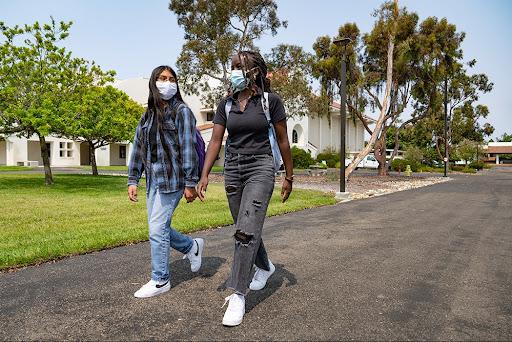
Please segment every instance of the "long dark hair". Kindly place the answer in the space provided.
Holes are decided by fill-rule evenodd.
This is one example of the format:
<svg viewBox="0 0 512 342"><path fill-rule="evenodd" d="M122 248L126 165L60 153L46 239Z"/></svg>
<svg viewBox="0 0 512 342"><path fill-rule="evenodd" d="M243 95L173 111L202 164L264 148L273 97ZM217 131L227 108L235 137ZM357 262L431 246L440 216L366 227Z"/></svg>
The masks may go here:
<svg viewBox="0 0 512 342"><path fill-rule="evenodd" d="M255 85L259 88L264 92L272 92L270 85L270 81L267 77L268 68L264 59L259 52L255 51L246 50L238 53L238 56L242 65L247 70L243 70L246 75L248 71L255 68L259 71L255 77L253 72L249 76L249 85ZM245 57L245 61L246 62L242 61L242 57Z"/></svg>
<svg viewBox="0 0 512 342"><path fill-rule="evenodd" d="M156 86L156 82L161 73L166 70L170 72L174 78L176 82L177 86L177 93L174 95L175 99L181 102L184 102L182 98L179 86L177 75L171 67L167 65L162 65L157 67L152 71L149 82L149 94L147 103L148 105L148 112L156 113L160 123L163 118L163 110L165 102L161 97L158 89Z"/></svg>

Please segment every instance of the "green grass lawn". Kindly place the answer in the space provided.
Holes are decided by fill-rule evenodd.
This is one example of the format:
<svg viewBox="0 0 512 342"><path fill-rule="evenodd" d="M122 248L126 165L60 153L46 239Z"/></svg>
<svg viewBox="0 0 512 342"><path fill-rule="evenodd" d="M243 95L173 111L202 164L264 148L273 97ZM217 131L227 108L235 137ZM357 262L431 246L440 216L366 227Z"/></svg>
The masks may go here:
<svg viewBox="0 0 512 342"><path fill-rule="evenodd" d="M128 167L124 165L120 166L99 166L97 167L98 171L127 171L128 169ZM93 167L89 166L80 166L81 169L91 171Z"/></svg>
<svg viewBox="0 0 512 342"><path fill-rule="evenodd" d="M3 171L26 171L34 169L32 168L34 167L18 166L6 166L2 165L4 166L0 166L0 172Z"/></svg>
<svg viewBox="0 0 512 342"><path fill-rule="evenodd" d="M0 176L0 270L38 263L66 256L147 240L145 188L139 186L139 203L131 203L127 198L125 177L77 175L54 175L55 184L49 188L44 185L44 177L40 175L5 174ZM224 191L223 185L211 183L208 189L206 202L196 201L188 205L184 200L177 209L173 221L173 227L182 232L190 232L232 223ZM295 189L287 203L281 203L279 197L280 188L275 190L267 215L276 215L322 205L334 204L336 200L330 195L315 191Z"/></svg>

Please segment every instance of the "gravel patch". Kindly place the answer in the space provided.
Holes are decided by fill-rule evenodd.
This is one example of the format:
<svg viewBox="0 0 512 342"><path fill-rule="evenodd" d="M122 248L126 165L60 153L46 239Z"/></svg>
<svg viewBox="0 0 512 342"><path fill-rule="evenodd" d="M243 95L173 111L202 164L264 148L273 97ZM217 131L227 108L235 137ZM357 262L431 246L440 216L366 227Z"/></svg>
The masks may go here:
<svg viewBox="0 0 512 342"><path fill-rule="evenodd" d="M352 199L361 199L406 190L422 187L444 182L451 180L449 177L429 176L413 176L409 177L403 176L388 176L366 175L352 175L348 180L346 184L346 191L349 192ZM294 187L296 188L317 190L334 194L339 190L339 180L334 179L333 175L323 176L318 176L296 175L294 178ZM222 183L224 180L222 175L218 174L210 174L209 181L213 183ZM276 184L280 185L284 177L276 177Z"/></svg>

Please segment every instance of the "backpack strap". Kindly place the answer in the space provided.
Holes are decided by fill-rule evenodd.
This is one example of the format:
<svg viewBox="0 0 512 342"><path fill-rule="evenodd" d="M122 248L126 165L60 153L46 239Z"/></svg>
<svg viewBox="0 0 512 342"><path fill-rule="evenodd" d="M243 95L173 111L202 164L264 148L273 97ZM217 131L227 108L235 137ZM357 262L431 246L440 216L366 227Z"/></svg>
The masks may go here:
<svg viewBox="0 0 512 342"><path fill-rule="evenodd" d="M232 102L231 98L227 98L226 100L225 107L226 125L227 127L227 120L232 106Z"/></svg>
<svg viewBox="0 0 512 342"><path fill-rule="evenodd" d="M263 96L261 97L261 101L262 105L267 121L269 125L272 125L270 114L269 106L269 102L268 97L269 93L268 92L264 92Z"/></svg>

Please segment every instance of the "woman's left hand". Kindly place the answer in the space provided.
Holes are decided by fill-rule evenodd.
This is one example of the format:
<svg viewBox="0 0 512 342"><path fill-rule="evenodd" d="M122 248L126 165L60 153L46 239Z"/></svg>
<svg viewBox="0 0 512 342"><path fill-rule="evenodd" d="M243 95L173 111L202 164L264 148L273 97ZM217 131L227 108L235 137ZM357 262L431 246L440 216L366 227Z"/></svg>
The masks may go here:
<svg viewBox="0 0 512 342"><path fill-rule="evenodd" d="M282 185L281 196L283 204L289 197L292 191L292 182L286 179L284 179Z"/></svg>

